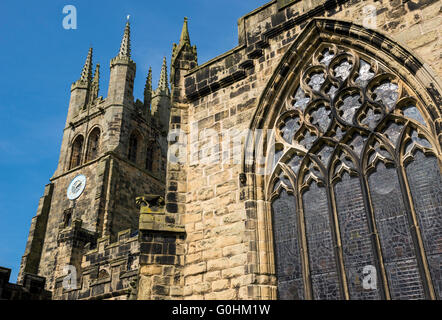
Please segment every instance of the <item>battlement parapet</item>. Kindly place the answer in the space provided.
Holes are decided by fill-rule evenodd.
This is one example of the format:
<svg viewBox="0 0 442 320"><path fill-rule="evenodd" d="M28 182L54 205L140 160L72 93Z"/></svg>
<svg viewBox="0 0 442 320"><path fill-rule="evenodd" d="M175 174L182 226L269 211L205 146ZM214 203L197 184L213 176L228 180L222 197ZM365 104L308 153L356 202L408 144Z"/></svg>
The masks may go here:
<svg viewBox="0 0 442 320"><path fill-rule="evenodd" d="M78 281L78 286L73 288L63 288L63 281L67 276L56 278L57 299L83 299L87 300L100 299L116 299L123 300L127 299L133 285L137 281L139 262L139 250L138 233L128 229L118 233L118 240L111 243L109 235L102 237L97 240L95 248L88 250L90 244L86 245L81 264L81 275L77 275Z"/></svg>
<svg viewBox="0 0 442 320"><path fill-rule="evenodd" d="M45 289L45 284L46 278L27 273L24 273L22 285L11 283L9 282L11 271L12 270L8 268L0 267L0 300L49 300L51 297L51 292L46 290Z"/></svg>

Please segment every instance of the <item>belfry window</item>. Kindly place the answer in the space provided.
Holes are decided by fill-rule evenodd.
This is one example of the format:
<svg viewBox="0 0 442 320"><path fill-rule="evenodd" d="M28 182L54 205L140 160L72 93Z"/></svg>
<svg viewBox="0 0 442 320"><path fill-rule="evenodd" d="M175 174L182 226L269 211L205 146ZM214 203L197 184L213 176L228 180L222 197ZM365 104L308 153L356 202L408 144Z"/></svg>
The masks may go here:
<svg viewBox="0 0 442 320"><path fill-rule="evenodd" d="M86 157L86 161L90 161L96 159L98 155L99 151L100 143L100 130L99 128L95 128L90 134L88 140L88 147Z"/></svg>
<svg viewBox="0 0 442 320"><path fill-rule="evenodd" d="M80 165L81 163L82 154L83 146L84 139L82 135L79 135L74 141L72 145L71 157L70 164L69 168L71 169Z"/></svg>
<svg viewBox="0 0 442 320"><path fill-rule="evenodd" d="M272 173L268 180L271 208L275 264L278 283L278 298L285 299L348 299L426 299L432 296L440 299L442 295L442 194L441 163L436 150L437 141L432 134L425 117L425 108L406 83L380 62L338 45L324 44L319 47L291 87L274 125L275 145L278 152L272 155Z"/></svg>

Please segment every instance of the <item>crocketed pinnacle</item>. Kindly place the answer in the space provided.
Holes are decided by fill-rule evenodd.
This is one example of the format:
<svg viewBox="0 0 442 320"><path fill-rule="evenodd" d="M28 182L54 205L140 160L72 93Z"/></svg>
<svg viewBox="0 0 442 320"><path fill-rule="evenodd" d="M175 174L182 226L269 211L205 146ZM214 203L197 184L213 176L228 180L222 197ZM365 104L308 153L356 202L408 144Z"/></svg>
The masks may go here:
<svg viewBox="0 0 442 320"><path fill-rule="evenodd" d="M81 74L80 80L86 82L90 82L92 78L92 58L93 50L94 49L90 48Z"/></svg>
<svg viewBox="0 0 442 320"><path fill-rule="evenodd" d="M150 66L149 68L148 75L146 79L146 82L144 90L144 101L146 105L150 105L152 96L152 71Z"/></svg>
<svg viewBox="0 0 442 320"><path fill-rule="evenodd" d="M167 92L169 91L168 87L167 74L167 64L166 57L164 57L162 67L159 81L157 90L160 92Z"/></svg>
<svg viewBox="0 0 442 320"><path fill-rule="evenodd" d="M92 81L93 83L98 85L100 76L100 64L98 63L97 62L94 74L93 81Z"/></svg>
<svg viewBox="0 0 442 320"><path fill-rule="evenodd" d="M96 66L93 79L92 82L90 96L90 101L92 102L98 97L99 89L100 68L100 64L98 63L97 62Z"/></svg>
<svg viewBox="0 0 442 320"><path fill-rule="evenodd" d="M131 53L130 34L130 24L129 20L128 20L125 27L124 34L122 39L118 56L121 57L128 57L130 58Z"/></svg>
<svg viewBox="0 0 442 320"><path fill-rule="evenodd" d="M188 43L190 46L190 39L188 30L187 17L185 17L180 38L180 44Z"/></svg>

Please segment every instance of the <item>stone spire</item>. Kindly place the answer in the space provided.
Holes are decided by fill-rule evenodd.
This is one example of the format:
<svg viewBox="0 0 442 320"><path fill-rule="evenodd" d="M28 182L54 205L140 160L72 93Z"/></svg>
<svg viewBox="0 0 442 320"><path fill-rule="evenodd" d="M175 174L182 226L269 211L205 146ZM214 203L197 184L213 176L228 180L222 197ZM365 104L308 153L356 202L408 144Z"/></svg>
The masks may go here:
<svg viewBox="0 0 442 320"><path fill-rule="evenodd" d="M163 59L163 61L160 77L157 90L158 94L165 93L169 94L169 90L167 76L167 61L165 56Z"/></svg>
<svg viewBox="0 0 442 320"><path fill-rule="evenodd" d="M90 48L81 74L80 81L89 82L91 81L92 77L92 58L93 50L94 49Z"/></svg>
<svg viewBox="0 0 442 320"><path fill-rule="evenodd" d="M149 68L148 75L146 79L146 82L144 90L144 105L149 108L151 104L152 94L152 70L150 66Z"/></svg>
<svg viewBox="0 0 442 320"><path fill-rule="evenodd" d="M107 100L117 104L133 103L133 89L136 70L136 64L131 60L130 27L129 16L125 27L123 36L118 54L110 62L110 74L108 90Z"/></svg>
<svg viewBox="0 0 442 320"><path fill-rule="evenodd" d="M180 44L183 43L188 43L190 46L190 39L188 30L188 26L187 22L188 18L186 17L184 17L184 21L180 38Z"/></svg>
<svg viewBox="0 0 442 320"><path fill-rule="evenodd" d="M130 24L129 19L126 24L123 37L121 42L120 49L118 55L120 57L126 57L130 58L131 53L130 34Z"/></svg>

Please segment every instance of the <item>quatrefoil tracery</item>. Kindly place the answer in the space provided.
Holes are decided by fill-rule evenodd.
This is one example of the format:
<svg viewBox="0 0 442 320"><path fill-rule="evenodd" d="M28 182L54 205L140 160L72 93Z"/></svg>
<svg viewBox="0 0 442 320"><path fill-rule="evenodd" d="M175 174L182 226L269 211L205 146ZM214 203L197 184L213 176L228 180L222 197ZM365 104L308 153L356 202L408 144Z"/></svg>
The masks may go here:
<svg viewBox="0 0 442 320"><path fill-rule="evenodd" d="M364 167L368 170L380 161L386 165L390 165L398 159L387 155L384 151L394 152L401 142L405 143L404 158L411 157L417 149L429 153L432 145L424 138L426 134L421 127L426 127L426 122L417 107L417 100L412 97L393 74L377 62L366 57L360 58L356 52L333 45L322 46L313 57L310 64L302 71L298 84L285 101L276 121L276 142L282 146L282 155L289 151L293 153L292 160L286 163L295 175L299 175L300 167L304 167L303 182L312 181L322 181L312 168L306 169L306 163L313 163L311 159L318 161L325 170L338 170L336 174L340 175L344 172L354 174L355 169L343 160L337 160L336 149L338 145L350 147L348 152L357 163L367 151L368 161ZM376 141L376 145L369 148L367 141L372 135L384 135ZM339 166L334 169L332 163L339 162ZM305 155L309 155L310 160L305 160Z"/></svg>

